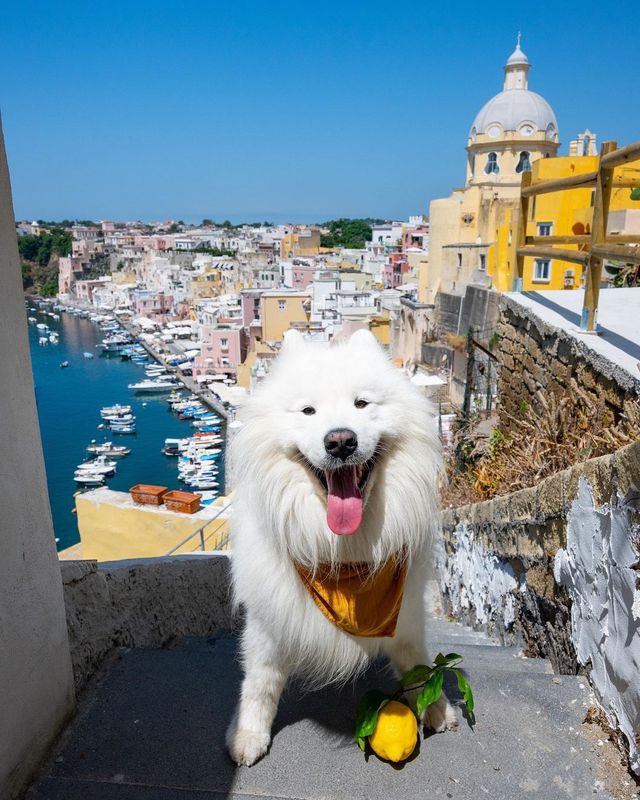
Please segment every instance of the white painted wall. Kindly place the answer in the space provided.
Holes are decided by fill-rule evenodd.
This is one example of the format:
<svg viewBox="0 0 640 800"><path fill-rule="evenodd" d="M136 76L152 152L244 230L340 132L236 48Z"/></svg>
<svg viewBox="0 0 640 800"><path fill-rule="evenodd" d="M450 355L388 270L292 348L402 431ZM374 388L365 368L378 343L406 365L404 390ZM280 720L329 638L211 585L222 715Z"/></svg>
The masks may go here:
<svg viewBox="0 0 640 800"><path fill-rule="evenodd" d="M0 384L0 440L2 444L0 464L0 506L2 510L0 533L0 798L17 797L74 707L73 683L60 571L54 540L34 393L8 169L0 125L0 362L3 372Z"/></svg>

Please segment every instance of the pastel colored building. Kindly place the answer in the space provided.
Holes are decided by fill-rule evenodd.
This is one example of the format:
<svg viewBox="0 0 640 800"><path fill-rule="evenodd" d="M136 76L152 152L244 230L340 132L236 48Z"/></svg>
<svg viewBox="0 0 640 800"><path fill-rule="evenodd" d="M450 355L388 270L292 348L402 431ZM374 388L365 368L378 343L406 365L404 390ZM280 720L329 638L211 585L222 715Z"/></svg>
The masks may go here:
<svg viewBox="0 0 640 800"><path fill-rule="evenodd" d="M318 255L321 251L321 247L320 228L303 228L287 234L282 238L280 246L281 258L291 258L297 256L307 256Z"/></svg>
<svg viewBox="0 0 640 800"><path fill-rule="evenodd" d="M505 64L503 89L483 106L474 119L467 139L466 186L455 190L449 197L432 201L430 205L429 259L425 274L419 279L420 303L433 303L438 292L462 293L477 272L486 272L488 267L488 252L494 241L496 231L518 207L522 174L530 170L537 161L555 156L559 147L559 134L555 114L547 101L528 87L530 64L518 41L517 47Z"/></svg>
<svg viewBox="0 0 640 800"><path fill-rule="evenodd" d="M201 348L200 355L194 360L193 375L197 377L201 375L222 373L234 375L237 367L243 360L243 339L241 326L231 326L224 325L217 327L203 326L201 334Z"/></svg>
<svg viewBox="0 0 640 800"><path fill-rule="evenodd" d="M591 186L537 195L529 204L529 218L527 222L527 235L540 237L590 234L593 214L592 199L594 191ZM583 269L581 265L553 259L528 257L524 260L523 291L540 290L575 289L581 286ZM489 249L488 270L493 286L500 291L511 291L515 275L518 214L509 214L495 232L495 245ZM598 168L598 155L570 155L536 161L532 169L532 181L552 180L592 172ZM608 232L611 236L637 233L633 226L634 214L640 214L640 200L632 200L629 189L614 186L611 191ZM616 169L615 175L622 175L628 170L630 178L637 174L638 164ZM585 245L563 244L561 249L578 250ZM592 145L596 138L590 133ZM577 140L584 142L584 134Z"/></svg>
<svg viewBox="0 0 640 800"><path fill-rule="evenodd" d="M145 290L134 291L132 296L135 312L138 316L157 317L163 317L169 314L172 310L174 299L172 295L161 292L157 292Z"/></svg>
<svg viewBox="0 0 640 800"><path fill-rule="evenodd" d="M307 325L310 317L310 298L307 293L297 292L273 292L263 292L261 299L261 315L263 340L267 342L281 342L286 331L293 326Z"/></svg>

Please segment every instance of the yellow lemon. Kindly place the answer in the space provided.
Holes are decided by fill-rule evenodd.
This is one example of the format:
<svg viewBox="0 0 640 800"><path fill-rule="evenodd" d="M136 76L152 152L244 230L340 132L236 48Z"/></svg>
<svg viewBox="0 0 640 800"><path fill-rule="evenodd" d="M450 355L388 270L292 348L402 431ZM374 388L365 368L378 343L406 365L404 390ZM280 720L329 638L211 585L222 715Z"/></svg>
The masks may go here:
<svg viewBox="0 0 640 800"><path fill-rule="evenodd" d="M411 709L400 701L390 700L379 712L375 729L369 737L369 742L374 752L381 758L394 762L399 762L408 758L413 752L417 744L418 732L418 726L416 717Z"/></svg>

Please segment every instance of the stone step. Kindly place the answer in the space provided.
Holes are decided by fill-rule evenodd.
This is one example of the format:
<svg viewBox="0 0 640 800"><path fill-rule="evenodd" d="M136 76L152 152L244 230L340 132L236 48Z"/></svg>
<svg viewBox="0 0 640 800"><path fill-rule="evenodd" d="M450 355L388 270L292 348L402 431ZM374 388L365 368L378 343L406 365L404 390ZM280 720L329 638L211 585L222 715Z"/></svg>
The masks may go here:
<svg viewBox="0 0 640 800"><path fill-rule="evenodd" d="M430 736L421 743L419 753L400 771L372 756L367 763L352 739L356 702L363 692L371 688L392 688L387 672L371 670L353 685L308 692L290 686L282 699L274 727L274 738L269 754L250 769L232 766L224 749L224 733L238 697L240 675L234 638L225 637L169 650L128 650L112 663L65 736L41 780L32 789L28 800L165 800L269 798L300 800L370 800L442 798L508 800L586 798L612 799L598 773L598 753L581 724L589 699L588 687L583 678L507 671L488 665L489 646L469 646L467 670L476 699L476 723L472 729L464 719L458 731Z"/></svg>
<svg viewBox="0 0 640 800"><path fill-rule="evenodd" d="M446 654L450 652L455 652L463 657L462 666L466 669L472 667L500 671L505 671L517 673L536 673L553 674L551 663L545 659L526 658L519 647L497 647L489 645L462 645L455 643L429 640L429 652L432 659L439 652Z"/></svg>

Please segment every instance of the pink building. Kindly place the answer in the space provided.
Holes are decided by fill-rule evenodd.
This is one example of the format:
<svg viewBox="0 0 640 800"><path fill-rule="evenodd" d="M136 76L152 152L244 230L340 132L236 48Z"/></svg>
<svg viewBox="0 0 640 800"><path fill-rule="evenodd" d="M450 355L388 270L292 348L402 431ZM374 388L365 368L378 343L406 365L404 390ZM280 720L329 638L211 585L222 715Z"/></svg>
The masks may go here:
<svg viewBox="0 0 640 800"><path fill-rule="evenodd" d="M193 373L194 377L207 374L226 374L235 375L237 365L243 361L244 355L242 344L243 339L241 326L232 326L221 327L203 326L202 331L200 355L194 360Z"/></svg>
<svg viewBox="0 0 640 800"><path fill-rule="evenodd" d="M411 248L428 249L429 233L429 225L421 225L414 227L409 227L405 228L402 242L404 251Z"/></svg>
<svg viewBox="0 0 640 800"><path fill-rule="evenodd" d="M294 264L292 271L292 288L305 290L313 281L314 275L317 270L316 265L302 265L298 266Z"/></svg>
<svg viewBox="0 0 640 800"><path fill-rule="evenodd" d="M84 281L80 280L76 281L74 289L77 299L87 303L92 303L94 289L104 286L105 282L101 280L86 280Z"/></svg>
<svg viewBox="0 0 640 800"><path fill-rule="evenodd" d="M384 269L384 282L385 288L396 288L402 284L404 280L404 276L409 272L409 265L404 253L390 253Z"/></svg>
<svg viewBox="0 0 640 800"><path fill-rule="evenodd" d="M242 315L242 324L245 329L248 329L253 321L260 319L260 299L264 290L244 289L240 291Z"/></svg>
<svg viewBox="0 0 640 800"><path fill-rule="evenodd" d="M171 312L173 305L174 299L172 295L163 292L143 291L136 291L133 296L135 312L137 316L158 317L162 318Z"/></svg>

